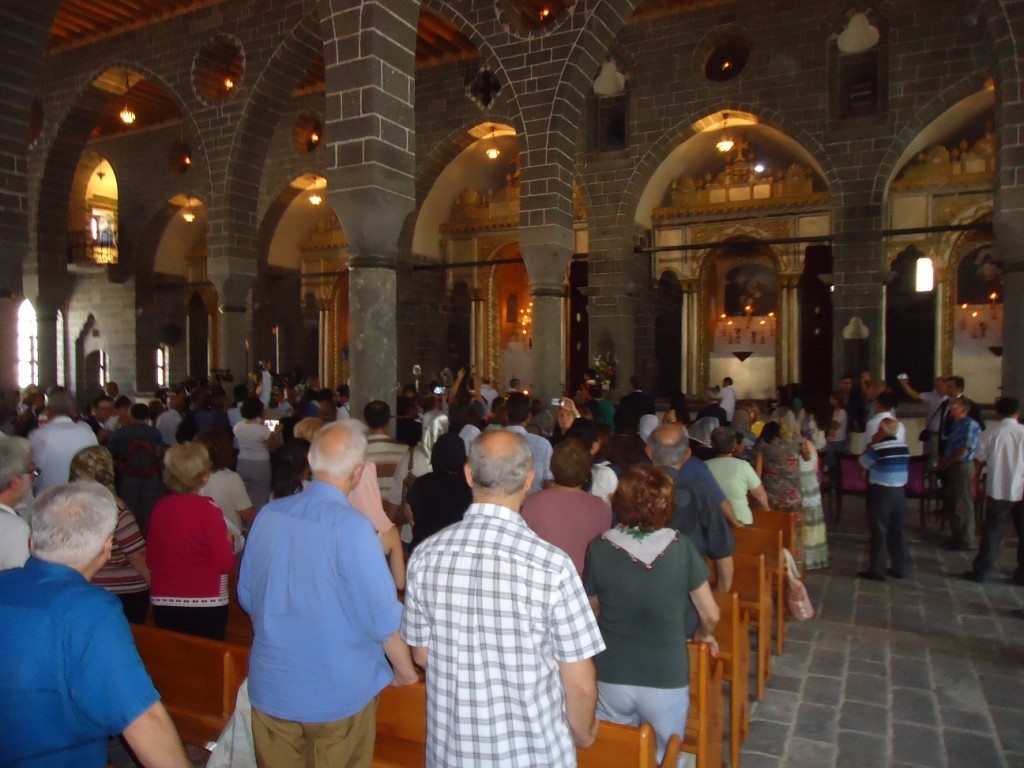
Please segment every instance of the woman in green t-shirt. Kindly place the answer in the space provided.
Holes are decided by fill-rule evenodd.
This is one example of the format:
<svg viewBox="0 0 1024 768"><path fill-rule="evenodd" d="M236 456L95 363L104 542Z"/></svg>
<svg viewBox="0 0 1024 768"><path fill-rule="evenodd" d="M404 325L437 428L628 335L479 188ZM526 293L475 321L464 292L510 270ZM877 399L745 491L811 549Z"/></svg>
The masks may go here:
<svg viewBox="0 0 1024 768"><path fill-rule="evenodd" d="M702 622L694 638L711 643L714 656L718 648L712 633L720 614L708 583L709 570L688 538L667 525L676 511L673 481L658 467L637 464L624 471L611 503L620 524L592 542L588 549L584 579L607 649L595 658L599 685L598 718L630 726L649 721L657 737L659 763L671 734L684 735L689 702L689 668L684 623L691 597Z"/></svg>

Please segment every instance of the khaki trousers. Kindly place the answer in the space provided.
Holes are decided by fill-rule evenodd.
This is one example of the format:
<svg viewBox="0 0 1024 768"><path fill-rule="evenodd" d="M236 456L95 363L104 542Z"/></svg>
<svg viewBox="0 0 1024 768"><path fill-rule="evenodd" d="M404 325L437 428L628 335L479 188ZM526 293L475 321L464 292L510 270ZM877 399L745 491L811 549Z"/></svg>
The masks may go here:
<svg viewBox="0 0 1024 768"><path fill-rule="evenodd" d="M375 718L377 702L376 696L364 709L347 718L325 723L302 723L279 719L252 708L252 727L257 765L261 768L368 768L372 765L375 737Z"/></svg>

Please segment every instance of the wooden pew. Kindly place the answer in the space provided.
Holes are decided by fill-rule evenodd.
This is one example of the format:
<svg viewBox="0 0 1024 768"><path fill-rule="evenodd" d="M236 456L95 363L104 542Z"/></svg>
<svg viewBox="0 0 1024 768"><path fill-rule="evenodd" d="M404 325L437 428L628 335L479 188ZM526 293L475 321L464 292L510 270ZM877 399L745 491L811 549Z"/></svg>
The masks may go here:
<svg viewBox="0 0 1024 768"><path fill-rule="evenodd" d="M376 738L373 762L374 768L422 768L425 764L426 712L426 699L425 686L422 681L414 685L398 687L389 686L381 691L376 714Z"/></svg>
<svg viewBox="0 0 1024 768"><path fill-rule="evenodd" d="M771 510L755 509L753 513L753 522L752 527L767 530L781 530L783 535L783 547L789 550L793 555L803 574L804 568L803 529L803 515L801 511L785 510Z"/></svg>
<svg viewBox="0 0 1024 768"><path fill-rule="evenodd" d="M724 716L724 701L722 691L723 672L724 666L721 661L712 657L707 643L688 641L690 668L690 700L685 737L682 743L682 751L696 756L696 768L721 768L723 757ZM667 758L663 764L668 765Z"/></svg>
<svg viewBox="0 0 1024 768"><path fill-rule="evenodd" d="M750 627L749 611L740 607L739 593L734 590L727 595L715 595L721 614L721 619L715 631L715 637L719 645L719 659L724 665L723 678L730 683L730 768L739 768L741 746L749 731L749 683L751 650L749 633Z"/></svg>
<svg viewBox="0 0 1024 768"><path fill-rule="evenodd" d="M423 682L411 686L387 687L381 692L377 710L376 739L373 763L374 768L422 768L425 764L426 695ZM642 724L639 728L602 721L595 744L591 748L576 750L579 768L657 768L655 736L650 724ZM668 746L662 765L666 768L675 768L680 748L678 737L673 737Z"/></svg>
<svg viewBox="0 0 1024 768"><path fill-rule="evenodd" d="M248 673L249 649L239 645L192 636L146 626L133 625L132 630L140 656L184 742L201 747L217 739L234 709L238 689Z"/></svg>
<svg viewBox="0 0 1024 768"><path fill-rule="evenodd" d="M783 534L781 530L764 530L752 527L734 529L736 544L733 560L739 560L747 556L764 555L766 567L775 604L776 626L776 653L783 653L785 626L785 564L782 553L783 543Z"/></svg>
<svg viewBox="0 0 1024 768"><path fill-rule="evenodd" d="M757 657L756 672L758 701L764 697L766 683L771 673L771 645L770 634L772 606L770 585L768 579L765 556L761 554L754 557L746 556L734 558L734 573L732 588L739 594L740 608L748 611L750 623L757 631Z"/></svg>

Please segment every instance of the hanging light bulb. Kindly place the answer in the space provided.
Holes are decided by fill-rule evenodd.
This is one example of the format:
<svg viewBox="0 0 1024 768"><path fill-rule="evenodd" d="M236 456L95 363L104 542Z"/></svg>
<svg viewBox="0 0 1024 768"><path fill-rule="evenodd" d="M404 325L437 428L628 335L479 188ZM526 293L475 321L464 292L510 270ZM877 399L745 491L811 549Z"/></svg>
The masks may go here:
<svg viewBox="0 0 1024 768"><path fill-rule="evenodd" d="M318 180L316 176L314 176L310 184L309 188L311 192L308 197L308 202L314 206L319 206L322 202L322 196L317 192L316 187Z"/></svg>
<svg viewBox="0 0 1024 768"><path fill-rule="evenodd" d="M500 150L494 145L495 133L495 128L492 124L489 137L491 144L486 150L486 156L491 160L496 160L500 155Z"/></svg>
<svg viewBox="0 0 1024 768"><path fill-rule="evenodd" d="M136 114L130 107L128 103L129 79L128 75L126 73L125 96L125 105L119 113L119 118L124 125L132 125L136 120Z"/></svg>
<svg viewBox="0 0 1024 768"><path fill-rule="evenodd" d="M225 77L223 84L226 91L232 90L235 86L234 80L230 77Z"/></svg>
<svg viewBox="0 0 1024 768"><path fill-rule="evenodd" d="M723 131L721 136L715 145L718 151L722 153L727 153L732 150L735 145L734 141L726 132L728 121L728 112L723 113Z"/></svg>
<svg viewBox="0 0 1024 768"><path fill-rule="evenodd" d="M182 218L185 222L190 224L194 222L196 218L196 215L192 208L191 199L190 195L189 195L186 209L182 213Z"/></svg>

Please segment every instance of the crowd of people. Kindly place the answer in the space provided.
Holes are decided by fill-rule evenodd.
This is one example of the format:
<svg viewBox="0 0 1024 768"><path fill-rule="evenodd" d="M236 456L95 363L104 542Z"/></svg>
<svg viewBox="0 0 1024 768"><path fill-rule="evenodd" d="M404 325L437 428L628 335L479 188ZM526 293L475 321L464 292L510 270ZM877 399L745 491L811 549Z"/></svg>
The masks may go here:
<svg viewBox="0 0 1024 768"><path fill-rule="evenodd" d="M427 764L573 765L575 749L593 743L599 721L654 725L659 761L672 734L683 734L689 701L686 638L715 642L716 597L732 587L734 530L754 523L762 509L800 512L803 540L794 547L809 571L829 564L821 483L833 477L856 432L867 443L859 461L868 478L869 556L863 579L906 578L911 566L904 531L909 450L892 393L865 375L846 377L835 393L808 401L796 384L781 388L771 403L740 399L728 377L694 415L681 392L661 411L637 378L616 406L593 379L548 407L531 398L514 378L504 393L466 368L424 394L409 386L391 404L374 399L354 418L347 388L293 387L267 364L228 398L222 381L189 382L142 404L111 390L94 398L81 418L68 390L28 391L0 446L0 570L0 676L0 731L25 734L0 746L0 762L22 765L93 765L106 736L122 732L137 755L161 745L165 755L146 765L180 766L183 752L132 648L126 621L222 640L229 621L230 577L238 569L237 599L253 621L249 687L255 755L262 766L301 766L314 752L333 765L371 764L376 694L386 685L414 683L425 669L428 699ZM1007 396L995 403L1000 422L987 430L956 376L922 394L901 378L905 396L925 402L927 418L922 440L945 490L954 550L974 549L973 470L986 465L987 511L980 549L967 578L991 579L1007 517L1024 535L1024 433L1017 401ZM67 667L62 692L44 700L30 694ZM116 666L123 694L97 679ZM1014 580L1024 585L1024 548ZM102 651L83 631L110 645Z"/></svg>

